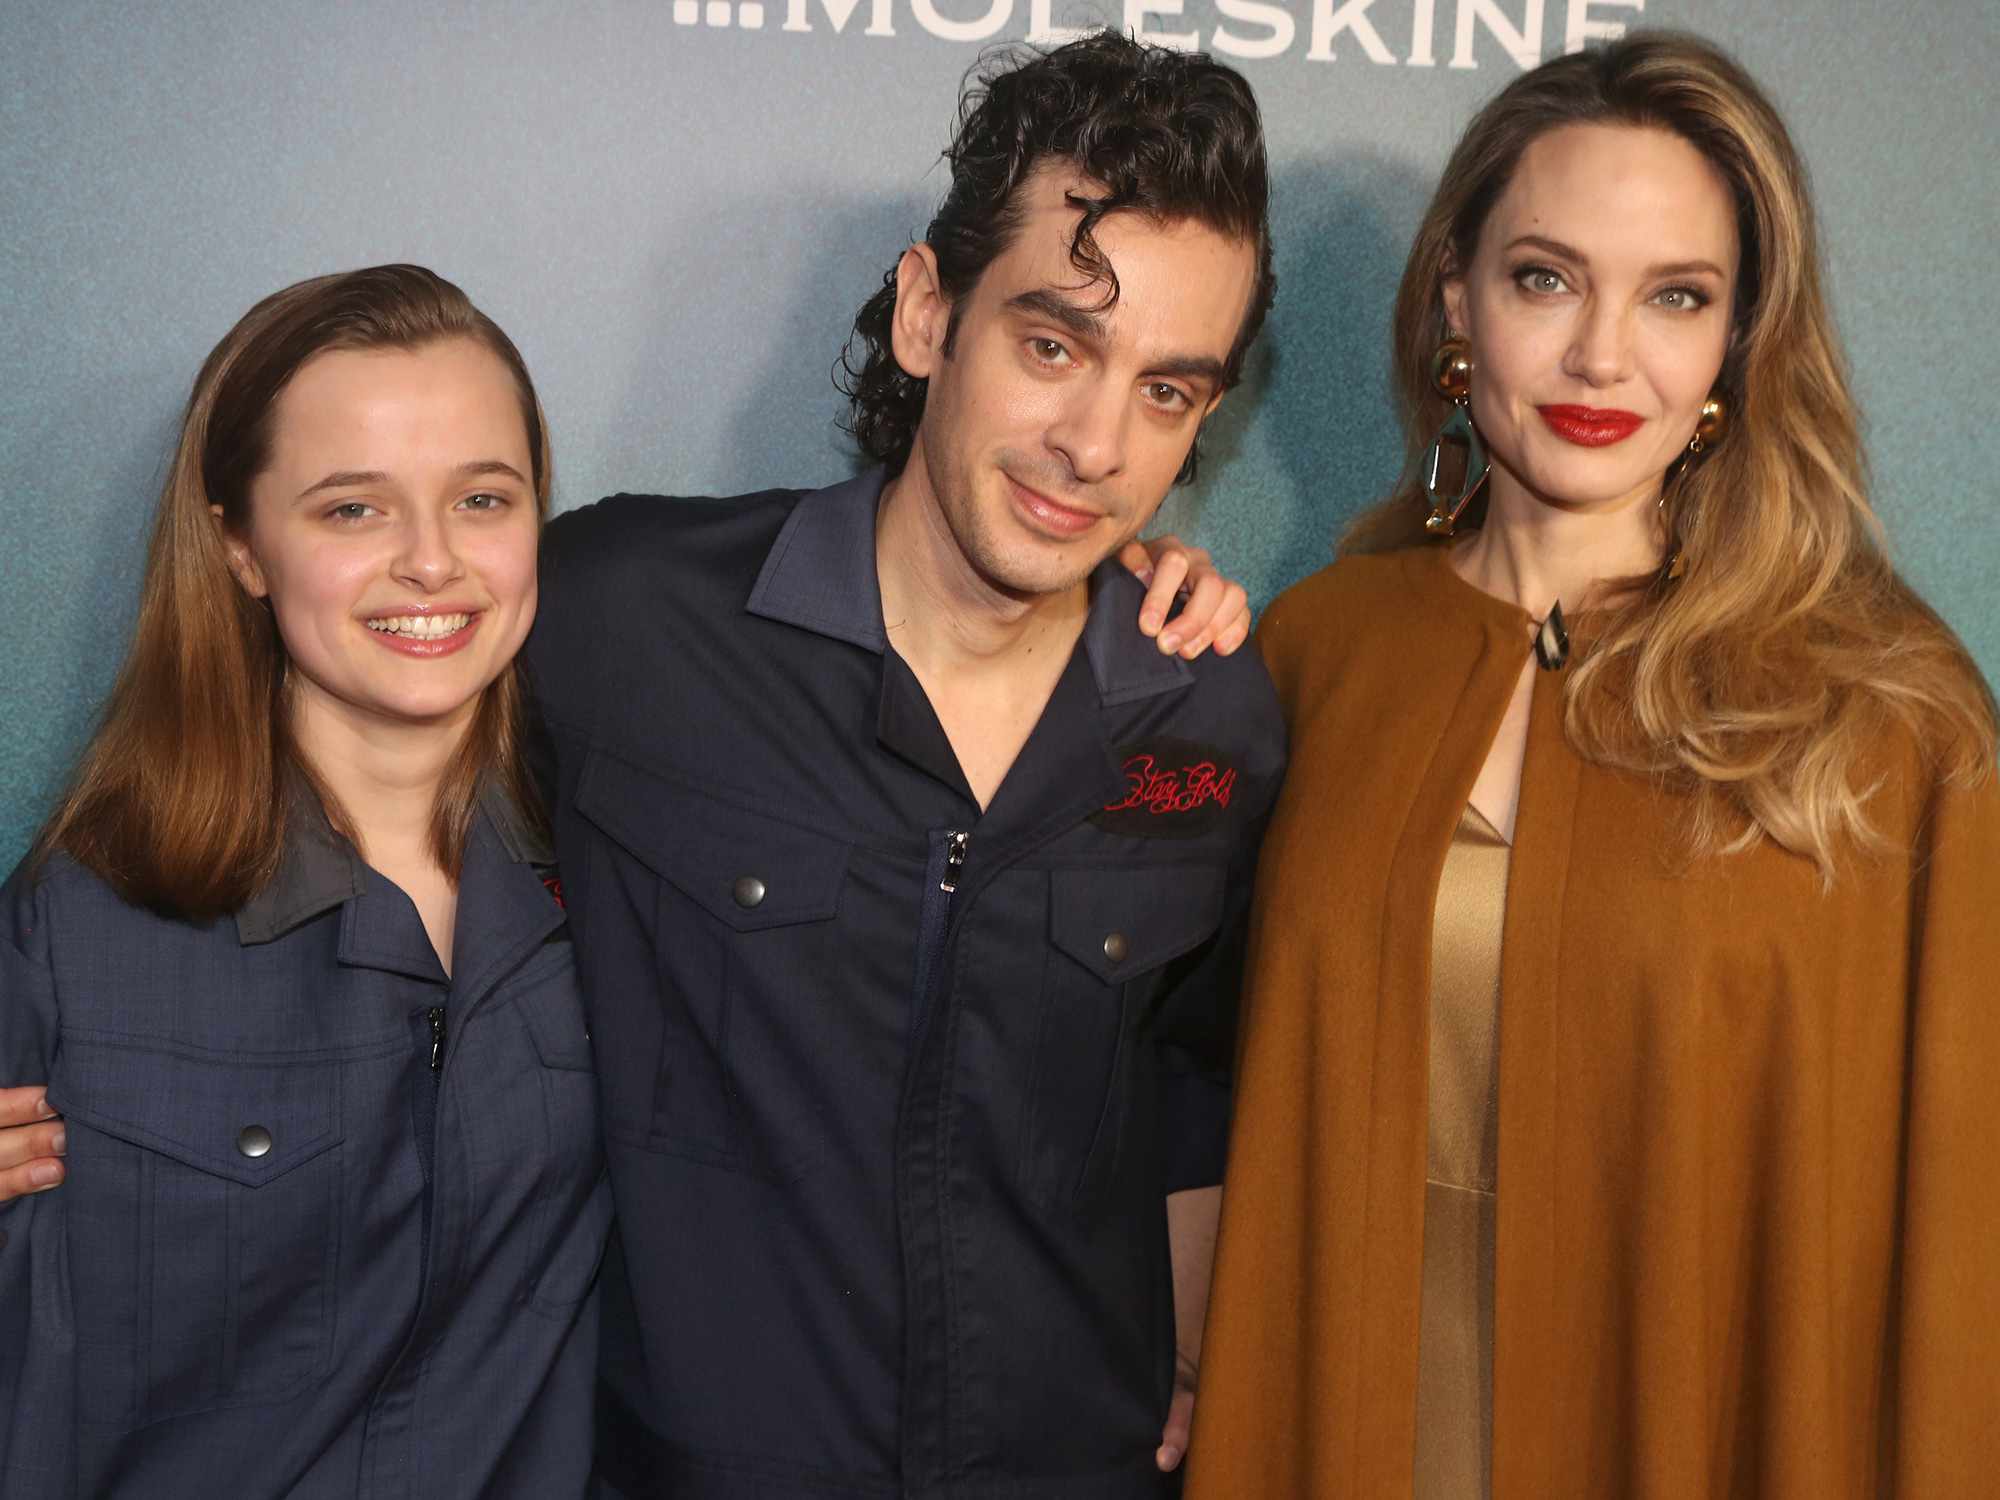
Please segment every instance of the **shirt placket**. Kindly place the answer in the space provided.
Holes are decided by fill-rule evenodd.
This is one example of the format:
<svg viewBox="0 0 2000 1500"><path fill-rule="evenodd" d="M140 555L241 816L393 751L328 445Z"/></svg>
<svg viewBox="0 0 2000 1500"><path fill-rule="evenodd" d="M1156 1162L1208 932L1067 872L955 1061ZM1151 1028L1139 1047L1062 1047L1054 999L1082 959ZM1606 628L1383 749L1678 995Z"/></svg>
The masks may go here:
<svg viewBox="0 0 2000 1500"><path fill-rule="evenodd" d="M952 1162L953 1105L962 1082L955 1066L957 1030L965 997L962 936L978 916L978 896L996 877L1071 829L1121 791L1124 783L1104 736L1100 700L1081 649L1067 667L1043 715L991 805L970 829L932 829L925 875L911 1049L898 1118L897 1202L903 1254L906 1336L901 1432L901 1466L906 1496L920 1496L951 1480L965 1457L960 1427L964 1404L953 1395L957 1362L951 1314Z"/></svg>
<svg viewBox="0 0 2000 1500"><path fill-rule="evenodd" d="M370 1500L394 1500L415 1496L419 1465L418 1401L428 1357L461 1308L460 1264L471 1233L475 1209L452 1167L456 1154L441 1149L459 1085L450 1063L461 1037L500 984L562 924L562 915L533 872L506 859L489 829L481 826L469 841L459 890L460 917L453 939L460 966L434 1004L423 1008L412 1020L411 1123L424 1176L424 1251L420 1259L420 1291L409 1334L370 1406L363 1445Z"/></svg>

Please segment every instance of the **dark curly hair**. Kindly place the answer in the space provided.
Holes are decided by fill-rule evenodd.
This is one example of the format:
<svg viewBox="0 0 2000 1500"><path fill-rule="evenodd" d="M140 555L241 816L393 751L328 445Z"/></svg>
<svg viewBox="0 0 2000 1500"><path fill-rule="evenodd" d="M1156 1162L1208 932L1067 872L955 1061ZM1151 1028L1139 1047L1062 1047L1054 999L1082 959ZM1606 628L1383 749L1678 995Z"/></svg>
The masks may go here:
<svg viewBox="0 0 2000 1500"><path fill-rule="evenodd" d="M1070 163L1104 190L1099 197L1070 196L1082 213L1071 246L1071 261L1090 281L1105 285L1104 309L1118 300L1118 278L1092 236L1108 214L1129 210L1161 221L1190 220L1253 245L1257 264L1256 288L1225 366L1224 388L1234 385L1273 300L1275 285L1268 221L1269 180L1259 110L1245 79L1207 56L1142 43L1107 29L1046 52L1015 46L988 53L966 78L955 138L943 154L951 168L951 187L927 230L943 291L953 304L943 352L951 354L964 298L1020 226L1020 188L1036 169L1049 160ZM899 473L907 460L925 407L927 382L904 373L891 350L891 328L897 292L893 265L858 314L835 381L850 398L849 431L866 454ZM1177 477L1180 483L1194 477L1198 441Z"/></svg>

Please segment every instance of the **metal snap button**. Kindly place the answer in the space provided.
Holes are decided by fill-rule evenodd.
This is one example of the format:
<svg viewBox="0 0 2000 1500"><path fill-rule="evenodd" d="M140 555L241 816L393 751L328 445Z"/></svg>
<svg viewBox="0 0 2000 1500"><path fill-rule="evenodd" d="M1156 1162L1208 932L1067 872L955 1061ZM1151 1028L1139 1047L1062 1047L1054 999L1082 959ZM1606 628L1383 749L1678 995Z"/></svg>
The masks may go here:
<svg viewBox="0 0 2000 1500"><path fill-rule="evenodd" d="M239 1131L236 1142L239 1153L247 1158L260 1158L268 1154L272 1148L273 1140L270 1130L260 1125L249 1125Z"/></svg>
<svg viewBox="0 0 2000 1500"><path fill-rule="evenodd" d="M733 888L733 899L738 906L745 909L755 908L764 900L767 893L766 885L762 880L754 876L747 875L736 879Z"/></svg>
<svg viewBox="0 0 2000 1500"><path fill-rule="evenodd" d="M1113 931L1104 938L1103 951L1106 958L1114 964L1125 962L1129 952L1129 944L1126 936L1121 932Z"/></svg>

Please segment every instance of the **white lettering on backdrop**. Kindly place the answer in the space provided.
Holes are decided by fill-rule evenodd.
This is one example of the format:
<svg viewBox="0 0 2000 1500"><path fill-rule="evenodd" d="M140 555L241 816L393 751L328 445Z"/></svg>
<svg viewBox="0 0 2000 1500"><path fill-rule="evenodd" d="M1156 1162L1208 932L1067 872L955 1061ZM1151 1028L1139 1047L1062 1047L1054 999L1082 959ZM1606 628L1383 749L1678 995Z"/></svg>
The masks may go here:
<svg viewBox="0 0 2000 1500"><path fill-rule="evenodd" d="M1434 67L1440 8L1451 11L1451 69L1471 69L1504 57L1524 71L1541 61L1549 40L1544 29L1548 0L1121 0L1124 29L1147 41L1188 50L1209 50L1228 59L1262 63L1292 54L1303 33L1308 43L1301 56L1311 62L1361 61L1374 66ZM1103 0L1082 0L1078 14L1057 18L1064 0L784 0L780 34L832 34L880 39L897 38L896 15L903 8L915 30L950 43L983 44L1012 31L1036 45L1056 45L1092 30L1083 11L1104 14ZM1626 22L1605 13L1643 11L1647 0L1555 0L1562 14L1560 50L1567 53L1626 33ZM764 0L671 0L675 25L763 32L769 11ZM860 15L867 24L850 28Z"/></svg>

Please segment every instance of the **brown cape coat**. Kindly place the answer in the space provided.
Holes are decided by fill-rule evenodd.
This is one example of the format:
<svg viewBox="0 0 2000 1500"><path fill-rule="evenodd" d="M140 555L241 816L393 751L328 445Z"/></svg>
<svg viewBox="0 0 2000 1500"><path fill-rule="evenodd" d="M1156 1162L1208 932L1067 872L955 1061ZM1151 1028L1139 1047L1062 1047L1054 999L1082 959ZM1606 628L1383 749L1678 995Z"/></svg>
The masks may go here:
<svg viewBox="0 0 2000 1500"><path fill-rule="evenodd" d="M1500 1500L1579 1496L1793 1499L2000 1497L2000 790L1941 787L1907 737L1884 737L1872 812L1901 852L1852 860L1827 892L1810 862L1769 845L1696 860L1684 852L1685 803L1670 789L1580 761L1559 727L1562 673L1537 673L1507 898L1501 986L1493 1493ZM1348 559L1306 580L1272 605L1258 637L1288 714L1293 760L1262 854L1221 1239L1190 1456L1190 1500L1408 1497L1412 1483L1424 1192L1430 925L1445 849L1530 646L1528 616L1459 580L1438 549Z"/></svg>

